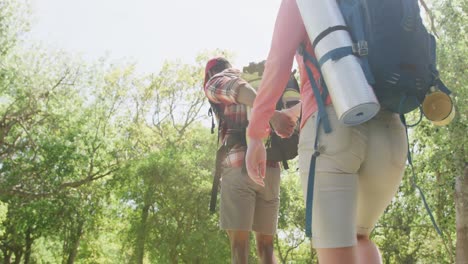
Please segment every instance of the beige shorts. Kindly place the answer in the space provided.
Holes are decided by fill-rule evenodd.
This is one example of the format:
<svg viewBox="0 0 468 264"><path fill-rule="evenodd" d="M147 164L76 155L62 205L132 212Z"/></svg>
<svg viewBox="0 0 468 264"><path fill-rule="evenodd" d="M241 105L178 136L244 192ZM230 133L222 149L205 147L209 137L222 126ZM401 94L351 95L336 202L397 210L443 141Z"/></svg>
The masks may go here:
<svg viewBox="0 0 468 264"><path fill-rule="evenodd" d="M315 176L312 221L312 243L315 248L329 248L346 247L355 245L357 234L368 235L396 193L404 173L407 151L406 133L398 115L382 110L375 118L361 125L350 127L342 125L338 120L332 106L328 106L327 110L332 130L331 134L324 134L323 129L319 129L319 144L321 152L317 159ZM306 122L301 132L299 143L299 165L304 197L306 196L310 162L314 147L316 115L315 113Z"/></svg>
<svg viewBox="0 0 468 264"><path fill-rule="evenodd" d="M241 168L229 167L223 170L220 195L220 228L226 230L233 230L254 231L263 234L272 235L276 233L279 208L280 172L280 168L275 168L267 167L265 182L265 187L262 187L253 182L247 174L241 172Z"/></svg>

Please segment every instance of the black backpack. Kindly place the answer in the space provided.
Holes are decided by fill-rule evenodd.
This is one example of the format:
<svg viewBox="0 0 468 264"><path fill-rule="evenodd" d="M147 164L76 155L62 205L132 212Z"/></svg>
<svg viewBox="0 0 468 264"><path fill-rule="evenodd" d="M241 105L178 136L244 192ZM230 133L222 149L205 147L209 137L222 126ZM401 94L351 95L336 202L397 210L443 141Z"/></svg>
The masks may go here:
<svg viewBox="0 0 468 264"><path fill-rule="evenodd" d="M298 154L299 131L300 117L293 133L289 138L281 138L272 130L266 144L267 160L278 161L282 162L284 169L289 169L287 161L295 158ZM300 102L300 96L299 85L294 75L295 71L291 75L285 90L282 96L276 105L276 110L280 110L290 108Z"/></svg>
<svg viewBox="0 0 468 264"><path fill-rule="evenodd" d="M296 125L295 130L290 138L280 138L271 128L271 132L266 142L267 160L282 162L284 169L289 169L287 161L295 158L298 154L299 131L300 117ZM294 70L291 74L282 96L278 101L276 105L276 110L281 110L290 108L300 102L300 88L295 76L296 71ZM257 63L250 63L249 66L243 68L244 73L243 78L251 84L256 89L257 89L263 73L265 61Z"/></svg>

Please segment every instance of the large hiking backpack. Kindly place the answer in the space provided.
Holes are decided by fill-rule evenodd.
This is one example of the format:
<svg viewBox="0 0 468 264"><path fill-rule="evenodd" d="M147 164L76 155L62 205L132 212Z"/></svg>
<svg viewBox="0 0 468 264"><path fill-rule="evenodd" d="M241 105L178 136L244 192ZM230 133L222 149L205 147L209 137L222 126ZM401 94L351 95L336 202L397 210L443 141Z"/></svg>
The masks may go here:
<svg viewBox="0 0 468 264"><path fill-rule="evenodd" d="M407 127L404 115L413 110L419 108L422 117L421 105L429 91L437 89L449 95L451 93L439 78L439 74L436 67L436 42L434 36L428 33L422 21L418 0L336 0L347 25L333 25L318 35L317 39L310 39L313 49L322 38L338 30L345 30L350 33L353 43L352 47L344 47L330 51L325 60L319 61L305 50L305 45L300 46L298 52L303 56L305 65L318 106L318 124L323 126L325 133L330 133L332 129L329 124L324 107L324 101L328 94L326 84L321 80L314 80L311 70L305 62L310 61L320 72L320 68L328 59L337 60L352 54L356 56L359 60L368 82L373 88L381 106L386 109L399 114L403 123ZM312 156L308 182L308 189L306 201L306 236L312 236L311 229L314 181L316 158L320 154L317 137L314 146L315 152ZM424 195L413 179L414 187L419 190L425 206L437 231L441 234L425 200ZM408 152L408 162L412 168L411 152ZM319 94L318 83L323 86L323 93ZM412 169L414 179L414 169Z"/></svg>
<svg viewBox="0 0 468 264"><path fill-rule="evenodd" d="M440 80L436 65L436 42L434 36L427 32L420 15L418 0L336 0L339 6L350 32L354 44L353 53L361 59L362 66L368 81L373 87L381 106L396 113L405 114L421 106L424 99L431 87L435 87L446 93L450 93Z"/></svg>

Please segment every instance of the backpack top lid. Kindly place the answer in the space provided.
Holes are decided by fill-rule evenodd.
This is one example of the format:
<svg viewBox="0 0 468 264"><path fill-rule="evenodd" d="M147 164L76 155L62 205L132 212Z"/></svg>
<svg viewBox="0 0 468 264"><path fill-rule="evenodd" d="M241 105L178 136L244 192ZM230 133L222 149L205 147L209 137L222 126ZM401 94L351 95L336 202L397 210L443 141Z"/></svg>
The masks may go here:
<svg viewBox="0 0 468 264"><path fill-rule="evenodd" d="M253 62L250 62L248 66L243 67L242 74L242 78L245 80L256 90L259 88L260 82L263 74L266 61L265 60L257 63Z"/></svg>
<svg viewBox="0 0 468 264"><path fill-rule="evenodd" d="M296 104L300 101L300 88L297 80L295 77L296 70L293 70L287 83L285 90L282 95L282 96L278 101L276 105L276 110L279 110L289 108ZM242 78L248 82L256 90L258 90L262 77L266 60L258 63L250 62L249 65L243 68Z"/></svg>
<svg viewBox="0 0 468 264"><path fill-rule="evenodd" d="M296 70L294 70L291 74L287 84L284 92L281 98L277 103L276 108L278 110L290 108L296 104L300 102L300 88L297 79L295 78L295 74Z"/></svg>
<svg viewBox="0 0 468 264"><path fill-rule="evenodd" d="M264 70L266 61L264 60L258 63L250 62L248 66L243 67L242 74L242 78L247 81L249 82L249 84L257 90L259 87L260 83ZM297 70L293 70L291 73L290 77L286 86L286 89L289 88L299 91L299 85L295 77L294 76Z"/></svg>

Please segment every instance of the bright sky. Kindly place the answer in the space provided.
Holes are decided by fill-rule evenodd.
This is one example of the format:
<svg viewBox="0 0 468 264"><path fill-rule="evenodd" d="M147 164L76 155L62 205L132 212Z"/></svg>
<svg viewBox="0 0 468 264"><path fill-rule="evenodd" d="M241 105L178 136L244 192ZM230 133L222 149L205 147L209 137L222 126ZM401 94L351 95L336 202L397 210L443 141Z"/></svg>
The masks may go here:
<svg viewBox="0 0 468 264"><path fill-rule="evenodd" d="M194 63L196 55L204 50L226 49L235 53L234 65L239 68L246 65L251 61L260 61L267 57L275 19L281 0L116 0L31 0L33 13L32 38L41 41L48 46L81 55L85 58L94 60L107 54L113 60L127 59L138 63L138 70L145 72L155 72L159 70L164 60L182 59L185 63Z"/></svg>

